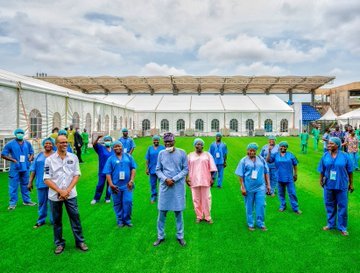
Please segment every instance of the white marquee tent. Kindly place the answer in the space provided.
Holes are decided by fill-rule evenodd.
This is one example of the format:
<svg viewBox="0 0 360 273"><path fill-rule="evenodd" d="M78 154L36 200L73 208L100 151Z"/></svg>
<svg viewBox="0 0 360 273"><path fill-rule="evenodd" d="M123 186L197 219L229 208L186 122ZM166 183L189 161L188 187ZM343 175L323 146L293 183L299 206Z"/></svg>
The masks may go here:
<svg viewBox="0 0 360 273"><path fill-rule="evenodd" d="M318 120L323 121L335 121L337 118L337 116L333 111L331 107L329 107L329 108L325 114Z"/></svg>
<svg viewBox="0 0 360 273"><path fill-rule="evenodd" d="M337 119L340 123L344 125L345 124L350 124L350 125L359 127L360 125L360 108L354 110L337 117Z"/></svg>

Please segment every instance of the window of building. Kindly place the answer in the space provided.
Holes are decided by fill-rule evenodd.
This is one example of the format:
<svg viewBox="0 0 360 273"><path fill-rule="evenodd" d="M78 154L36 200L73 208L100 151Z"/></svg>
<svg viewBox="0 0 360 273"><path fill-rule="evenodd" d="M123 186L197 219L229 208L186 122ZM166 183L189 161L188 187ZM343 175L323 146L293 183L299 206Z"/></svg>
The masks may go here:
<svg viewBox="0 0 360 273"><path fill-rule="evenodd" d="M53 120L52 129L56 128L61 129L61 117L60 113L56 112L55 112L53 116Z"/></svg>
<svg viewBox="0 0 360 273"><path fill-rule="evenodd" d="M230 131L234 132L238 132L238 123L237 119L231 119L230 122Z"/></svg>
<svg viewBox="0 0 360 273"><path fill-rule="evenodd" d="M78 113L76 112L74 112L72 118L72 122L73 128L80 128L80 117Z"/></svg>
<svg viewBox="0 0 360 273"><path fill-rule="evenodd" d="M178 121L177 119L176 128L177 126L177 131L185 130L185 121L183 119L179 119Z"/></svg>
<svg viewBox="0 0 360 273"><path fill-rule="evenodd" d="M117 129L117 118L115 115L113 118L113 130L116 131Z"/></svg>
<svg viewBox="0 0 360 273"><path fill-rule="evenodd" d="M247 121L246 119L246 130L251 131L255 130L254 129L254 121L252 119L248 119Z"/></svg>
<svg viewBox="0 0 360 273"><path fill-rule="evenodd" d="M87 131L89 134L90 136L91 132L91 128L92 130L91 125L91 117L90 113L87 113L86 116L85 123L85 127Z"/></svg>
<svg viewBox="0 0 360 273"><path fill-rule="evenodd" d="M219 132L219 120L217 119L213 119L211 122L211 130L212 132L216 131L214 132Z"/></svg>
<svg viewBox="0 0 360 273"><path fill-rule="evenodd" d="M101 124L102 126L101 121L101 115L98 116L97 125L97 131L101 131Z"/></svg>
<svg viewBox="0 0 360 273"><path fill-rule="evenodd" d="M162 121L161 119L161 131L169 131L169 121L167 119L163 119Z"/></svg>
<svg viewBox="0 0 360 273"><path fill-rule="evenodd" d="M105 133L108 134L109 134L110 124L110 119L108 115L106 115L105 118Z"/></svg>
<svg viewBox="0 0 360 273"><path fill-rule="evenodd" d="M288 132L288 120L286 119L282 119L280 122L280 132Z"/></svg>
<svg viewBox="0 0 360 273"><path fill-rule="evenodd" d="M203 132L204 130L204 121L201 119L197 119L195 122L195 130L198 131Z"/></svg>
<svg viewBox="0 0 360 273"><path fill-rule="evenodd" d="M264 123L264 126L265 132L272 132L273 130L273 123L271 119L266 119Z"/></svg>
<svg viewBox="0 0 360 273"><path fill-rule="evenodd" d="M42 138L42 117L40 111L36 109L33 109L30 113L29 118L30 116L30 137L33 138Z"/></svg>
<svg viewBox="0 0 360 273"><path fill-rule="evenodd" d="M150 130L150 120L146 119L145 118L142 122L142 130L145 131Z"/></svg>

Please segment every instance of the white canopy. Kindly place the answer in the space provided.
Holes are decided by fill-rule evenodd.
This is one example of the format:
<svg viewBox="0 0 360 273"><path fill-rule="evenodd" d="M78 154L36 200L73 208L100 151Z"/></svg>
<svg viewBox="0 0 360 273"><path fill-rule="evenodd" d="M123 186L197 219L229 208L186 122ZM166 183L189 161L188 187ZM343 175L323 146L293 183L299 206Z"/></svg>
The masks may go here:
<svg viewBox="0 0 360 273"><path fill-rule="evenodd" d="M342 115L337 118L339 120L345 120L349 119L351 120L356 119L360 119L360 108L354 110L349 112Z"/></svg>
<svg viewBox="0 0 360 273"><path fill-rule="evenodd" d="M333 111L331 107L329 107L329 109L327 111L319 120L328 121L333 121L337 119L337 116Z"/></svg>

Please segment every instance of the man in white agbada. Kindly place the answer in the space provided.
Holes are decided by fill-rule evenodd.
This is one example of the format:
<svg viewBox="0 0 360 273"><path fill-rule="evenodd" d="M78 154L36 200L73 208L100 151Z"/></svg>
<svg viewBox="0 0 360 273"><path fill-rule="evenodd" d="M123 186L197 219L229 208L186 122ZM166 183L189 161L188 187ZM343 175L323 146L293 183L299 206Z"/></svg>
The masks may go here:
<svg viewBox="0 0 360 273"><path fill-rule="evenodd" d="M174 211L176 219L177 239L181 246L185 246L184 233L183 216L182 212L185 208L185 180L188 170L187 156L185 151L175 147L175 139L173 133L166 133L164 136L165 150L160 151L158 158L156 169L156 173L160 181L158 206L159 214L157 224L158 238L153 245L157 246L165 241L165 224L166 216L168 211Z"/></svg>

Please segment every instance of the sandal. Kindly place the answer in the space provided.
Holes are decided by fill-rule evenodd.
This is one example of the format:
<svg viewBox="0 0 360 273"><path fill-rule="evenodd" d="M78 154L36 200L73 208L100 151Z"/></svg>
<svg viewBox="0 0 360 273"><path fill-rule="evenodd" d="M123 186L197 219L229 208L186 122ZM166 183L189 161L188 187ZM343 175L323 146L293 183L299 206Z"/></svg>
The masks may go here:
<svg viewBox="0 0 360 273"><path fill-rule="evenodd" d="M35 229L36 229L46 224L44 223L37 223L32 227Z"/></svg>
<svg viewBox="0 0 360 273"><path fill-rule="evenodd" d="M325 226L322 228L324 231L328 231L332 229L333 228L328 227L330 226Z"/></svg>
<svg viewBox="0 0 360 273"><path fill-rule="evenodd" d="M346 231L340 231L343 236L349 236L349 233Z"/></svg>

